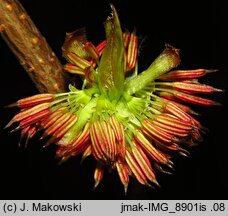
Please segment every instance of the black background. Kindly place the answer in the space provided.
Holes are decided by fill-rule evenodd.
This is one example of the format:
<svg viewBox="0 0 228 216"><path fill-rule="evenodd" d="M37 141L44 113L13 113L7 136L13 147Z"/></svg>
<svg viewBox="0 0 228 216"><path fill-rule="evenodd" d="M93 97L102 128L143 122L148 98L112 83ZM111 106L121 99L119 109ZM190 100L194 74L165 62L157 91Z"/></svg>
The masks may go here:
<svg viewBox="0 0 228 216"><path fill-rule="evenodd" d="M25 72L3 40L0 38L0 173L0 199L7 199L228 199L227 172L228 159L227 152L227 93L216 94L211 97L222 103L223 107L195 107L195 110L202 114L198 119L210 130L204 136L204 141L196 148L192 152L189 158L179 158L173 159L176 163L174 175L170 176L158 173L158 180L162 187L155 190L142 186L133 179L129 185L128 194L126 195L115 171L110 174L106 172L103 180L96 190L92 190L93 186L93 170L96 162L91 158L87 159L81 166L79 157L73 158L59 167L54 156L55 146L43 149L42 143L35 139L31 140L28 149L18 148L19 134L11 134L3 128L15 113L15 109L5 109L4 106L26 96L35 94L37 91ZM138 33L144 41L139 59L141 70L145 69L164 48L164 44L168 43L180 49L182 61L179 67L184 69L207 68L216 68L220 71L205 77L200 80L222 89L228 89L227 78L228 69L227 58L227 40L226 31L228 24L228 9L225 5L225 1L201 1L197 0L185 1L148 1L115 0L114 3L119 14L123 29L131 30L135 27ZM63 63L64 61L61 55L61 48L66 33L86 25L89 39L96 43L100 42L104 36L102 23L110 13L109 1L69 0L44 1L40 0L20 0L54 51Z"/></svg>

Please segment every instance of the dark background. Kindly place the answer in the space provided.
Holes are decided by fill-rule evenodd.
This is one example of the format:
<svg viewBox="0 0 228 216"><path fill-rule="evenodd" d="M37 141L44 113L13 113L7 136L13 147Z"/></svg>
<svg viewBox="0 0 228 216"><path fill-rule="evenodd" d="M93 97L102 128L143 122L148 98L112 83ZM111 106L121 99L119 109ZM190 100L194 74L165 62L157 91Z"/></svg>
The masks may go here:
<svg viewBox="0 0 228 216"><path fill-rule="evenodd" d="M161 187L155 190L142 186L133 179L129 185L128 194L125 196L116 172L110 173L106 172L103 180L96 190L92 190L93 186L93 171L95 164L93 159L89 158L81 166L79 157L73 158L59 167L54 156L55 146L43 149L42 143L35 139L31 140L28 149L18 148L18 142L20 137L18 133L12 134L3 128L15 113L15 109L7 109L2 107L24 97L38 93L25 71L0 37L0 173L0 199L7 199L228 199L227 172L228 159L227 152L227 93L216 94L211 97L222 103L222 107L212 107L194 108L203 115L198 118L209 130L204 136L204 141L196 148L192 152L189 158L182 157L174 159L176 163L174 175L170 176L158 173L158 177ZM228 89L227 78L227 38L226 31L228 24L228 9L225 5L225 1L201 1L197 0L185 1L148 1L115 0L114 3L119 14L123 29L131 30L135 27L138 34L144 40L139 60L141 70L145 69L163 49L166 42L181 50L182 64L178 67L184 69L207 68L216 68L220 71L205 77L200 80L222 89ZM21 0L21 2L62 62L61 49L65 36L65 32L69 32L81 27L87 26L89 38L95 43L100 42L104 36L102 23L110 13L109 1L69 0L44 1L40 0Z"/></svg>

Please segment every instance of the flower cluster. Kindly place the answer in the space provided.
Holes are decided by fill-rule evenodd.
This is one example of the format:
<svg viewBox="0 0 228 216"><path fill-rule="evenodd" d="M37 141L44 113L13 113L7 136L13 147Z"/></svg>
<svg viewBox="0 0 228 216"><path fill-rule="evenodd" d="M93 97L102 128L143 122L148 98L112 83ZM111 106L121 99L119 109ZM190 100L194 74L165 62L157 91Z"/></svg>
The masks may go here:
<svg viewBox="0 0 228 216"><path fill-rule="evenodd" d="M91 155L96 159L97 163L94 174L95 187L101 182L105 168L116 170L126 192L129 181L129 176L135 177L141 184L149 186L158 185L155 174L156 170L167 172L174 167L171 158L177 154L187 155L188 148L201 139L201 131L204 127L192 116L196 114L187 104L189 103L207 106L218 105L218 103L198 95L218 92L222 90L199 83L197 79L211 71L203 69L187 70L172 70L180 63L179 52L175 47L167 46L164 50L145 71L138 73L137 61L138 57L138 39L135 32L122 32L117 14L112 5L112 14L105 22L106 39L96 46L87 41L84 29L81 29L67 35L63 48L63 55L70 62L63 66L66 72L79 75L83 80L82 90L76 89L73 85L69 85L69 92L56 94L43 93L19 100L16 104L21 110L5 127L9 127L13 124L18 124L15 130L21 129L21 136L27 140L33 137L39 129L43 130L42 138L47 140L45 146L54 143L58 146L56 154L63 162L73 156L82 154L82 160Z"/></svg>

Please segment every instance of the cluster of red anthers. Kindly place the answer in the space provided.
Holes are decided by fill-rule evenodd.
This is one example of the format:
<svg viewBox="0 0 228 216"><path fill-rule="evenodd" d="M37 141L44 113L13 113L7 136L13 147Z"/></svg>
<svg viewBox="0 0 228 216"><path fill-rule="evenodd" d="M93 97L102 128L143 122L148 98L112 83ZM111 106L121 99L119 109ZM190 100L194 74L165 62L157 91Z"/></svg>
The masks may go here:
<svg viewBox="0 0 228 216"><path fill-rule="evenodd" d="M184 155L188 154L188 148L201 139L200 131L204 128L193 116L197 114L189 107L187 103L207 106L218 105L218 103L206 98L201 94L210 94L221 90L199 83L197 79L213 71L204 69L186 70L171 70L179 64L179 51L169 45L165 49L145 71L138 73L137 61L138 53L138 40L135 33L122 33L116 12L113 7L113 16L108 18L105 24L107 39L96 46L86 40L85 33L82 29L67 35L63 48L63 54L69 62L63 68L69 73L80 75L84 82L81 91L70 85L69 92L57 94L40 94L19 100L15 105L22 109L5 127L9 127L13 124L18 124L15 130L21 130L21 136L27 140L33 137L39 129L43 130L42 138L47 140L46 146L52 143L59 145L56 154L63 161L77 155L82 154L83 159L91 155L97 160L94 175L96 187L102 179L105 167L116 170L126 191L129 183L129 176L133 176L142 184L149 186L158 185L155 174L157 170L167 173L173 165L171 157L177 153Z"/></svg>

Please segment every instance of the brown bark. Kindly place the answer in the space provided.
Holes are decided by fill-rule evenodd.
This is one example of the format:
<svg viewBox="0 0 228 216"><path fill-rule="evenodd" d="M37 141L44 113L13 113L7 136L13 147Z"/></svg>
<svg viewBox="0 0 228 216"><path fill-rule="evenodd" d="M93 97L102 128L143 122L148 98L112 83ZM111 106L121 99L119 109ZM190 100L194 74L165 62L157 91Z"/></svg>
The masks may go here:
<svg viewBox="0 0 228 216"><path fill-rule="evenodd" d="M40 92L48 92L52 93L63 92L65 89L65 85L62 70L62 66L58 59L47 43L45 39L41 34L34 24L29 16L18 0L0 0L0 31L2 36L8 45L17 57Z"/></svg>

